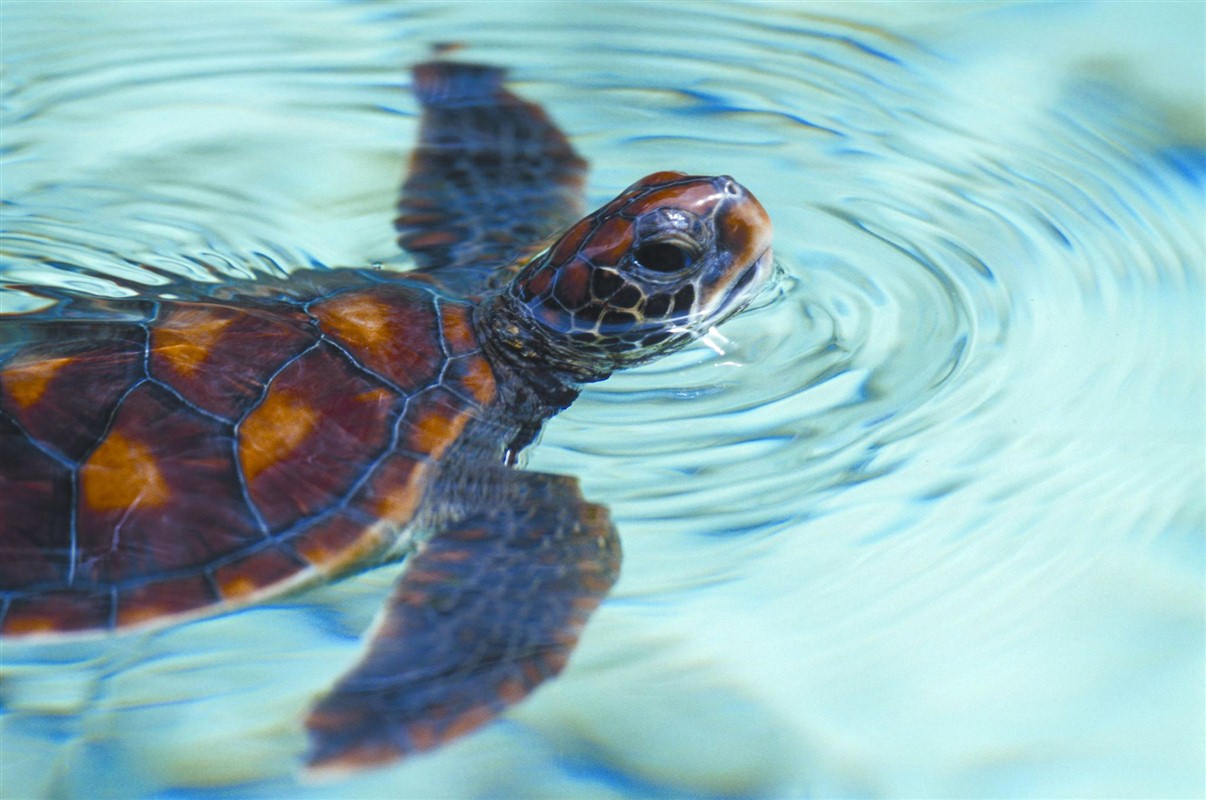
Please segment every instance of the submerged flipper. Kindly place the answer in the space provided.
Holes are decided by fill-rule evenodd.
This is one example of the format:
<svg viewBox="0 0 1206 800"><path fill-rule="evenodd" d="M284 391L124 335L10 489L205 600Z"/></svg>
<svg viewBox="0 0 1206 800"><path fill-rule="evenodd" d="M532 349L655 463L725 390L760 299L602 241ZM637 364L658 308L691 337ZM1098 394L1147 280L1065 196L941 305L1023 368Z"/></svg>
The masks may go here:
<svg viewBox="0 0 1206 800"><path fill-rule="evenodd" d="M617 580L621 556L618 538L604 508L584 501L573 478L499 469L501 501L440 532L411 557L362 660L314 707L307 720L311 744L308 766L319 771L349 769L392 761L429 748L479 727L562 669L587 619Z"/></svg>
<svg viewBox="0 0 1206 800"><path fill-rule="evenodd" d="M581 214L583 179L587 164L574 151L562 133L538 105L521 99L504 88L504 71L490 66L434 61L414 68L414 90L423 110L419 139L401 195L396 225L400 246L411 254L421 269L466 269L482 280L527 247L576 221Z"/></svg>

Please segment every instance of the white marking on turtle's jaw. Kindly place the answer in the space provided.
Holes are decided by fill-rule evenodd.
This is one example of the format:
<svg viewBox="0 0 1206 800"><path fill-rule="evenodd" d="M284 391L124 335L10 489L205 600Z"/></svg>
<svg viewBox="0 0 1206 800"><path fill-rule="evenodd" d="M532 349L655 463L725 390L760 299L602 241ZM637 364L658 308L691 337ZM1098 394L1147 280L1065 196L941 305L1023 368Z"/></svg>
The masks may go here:
<svg viewBox="0 0 1206 800"><path fill-rule="evenodd" d="M701 330L705 323L711 328L724 323L749 305L765 287L773 270L773 251L768 247L734 279L711 293L705 302L698 304L691 314L695 330Z"/></svg>

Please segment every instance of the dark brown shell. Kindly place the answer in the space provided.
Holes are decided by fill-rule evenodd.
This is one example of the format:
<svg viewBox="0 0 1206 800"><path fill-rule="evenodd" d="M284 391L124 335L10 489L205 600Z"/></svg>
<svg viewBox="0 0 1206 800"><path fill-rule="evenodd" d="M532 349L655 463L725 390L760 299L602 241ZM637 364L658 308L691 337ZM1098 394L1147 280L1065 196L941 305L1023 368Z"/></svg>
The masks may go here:
<svg viewBox="0 0 1206 800"><path fill-rule="evenodd" d="M420 279L371 284L349 271L350 287L313 300L237 300L159 301L145 322L51 319L27 323L29 342L12 350L0 368L0 573L4 635L118 628L242 603L338 571L384 550L415 513L433 464L495 396L494 376L472 332L469 304L442 296Z"/></svg>

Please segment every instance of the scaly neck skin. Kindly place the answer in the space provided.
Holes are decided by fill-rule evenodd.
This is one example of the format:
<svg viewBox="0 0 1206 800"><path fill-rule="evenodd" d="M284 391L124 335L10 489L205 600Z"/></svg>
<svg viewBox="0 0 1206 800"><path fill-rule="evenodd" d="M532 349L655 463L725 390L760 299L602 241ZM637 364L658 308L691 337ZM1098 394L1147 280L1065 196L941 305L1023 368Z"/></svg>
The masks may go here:
<svg viewBox="0 0 1206 800"><path fill-rule="evenodd" d="M571 349L572 342L545 329L532 319L527 309L503 288L486 295L475 311L474 320L477 335L492 363L505 365L506 371L528 387L551 411L550 416L567 407L577 396L580 384L606 379L613 370L612 365L591 364Z"/></svg>

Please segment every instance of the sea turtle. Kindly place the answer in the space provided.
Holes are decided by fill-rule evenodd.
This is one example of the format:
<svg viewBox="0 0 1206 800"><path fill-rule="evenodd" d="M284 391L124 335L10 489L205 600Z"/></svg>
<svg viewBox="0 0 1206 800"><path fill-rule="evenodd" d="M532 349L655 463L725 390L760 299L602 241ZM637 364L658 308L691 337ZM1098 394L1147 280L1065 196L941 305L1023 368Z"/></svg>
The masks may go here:
<svg viewBox="0 0 1206 800"><path fill-rule="evenodd" d="M358 662L308 713L310 767L335 769L387 762L474 729L560 671L585 622L618 577L620 546L606 509L583 499L574 478L517 470L514 458L547 420L574 400L581 385L676 349L745 306L771 271L771 223L756 198L731 179L658 171L577 222L585 164L539 107L510 93L496 67L436 60L415 67L412 84L422 108L420 136L401 195L396 228L417 268L407 273L368 269L300 270L286 279L177 285L124 300L60 296L48 310L6 318L0 360L0 628L5 637L57 636L164 624L224 611L395 558L409 560Z"/></svg>

